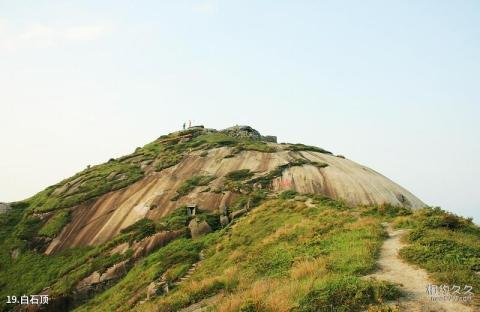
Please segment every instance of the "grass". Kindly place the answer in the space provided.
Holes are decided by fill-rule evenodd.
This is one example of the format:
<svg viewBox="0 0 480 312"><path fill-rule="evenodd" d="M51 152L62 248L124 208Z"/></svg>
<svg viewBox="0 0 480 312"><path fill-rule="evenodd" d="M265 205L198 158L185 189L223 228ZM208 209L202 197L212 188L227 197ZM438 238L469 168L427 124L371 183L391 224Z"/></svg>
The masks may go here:
<svg viewBox="0 0 480 312"><path fill-rule="evenodd" d="M389 204L383 204L383 205L368 207L366 211L363 212L363 216L364 215L378 216L386 219L387 220L391 220L396 217L401 216L408 216L412 214L412 210L409 209L401 206L396 206Z"/></svg>
<svg viewBox="0 0 480 312"><path fill-rule="evenodd" d="M358 311L363 309L373 303L380 303L386 300L392 300L396 298L400 295L398 289L392 285L384 282L375 282L362 280L355 276L340 276L326 279L314 287L300 302L300 306L299 311L304 312L331 311L334 309L337 311Z"/></svg>
<svg viewBox="0 0 480 312"><path fill-rule="evenodd" d="M233 200L228 208L228 211L231 212L244 208L245 209L248 205L250 209L255 207L259 205L261 202L265 200L267 193L266 191L260 190L254 190L247 194L243 194L238 196L237 198Z"/></svg>
<svg viewBox="0 0 480 312"><path fill-rule="evenodd" d="M164 275L170 284L171 292L135 307L136 310L175 311L216 294L224 294L216 304L217 311L316 311L333 304L346 311L354 311L383 304L383 301L397 296L396 288L391 285L372 281L364 281L359 278L375 268L375 259L384 236L380 217L372 215L361 215L367 208L353 209L333 200L318 196L310 196L315 207L307 207L303 202L290 200L295 193L285 192L281 199L265 201L264 190L261 195L255 192L245 195L242 202L258 195L260 205L228 227L222 229L218 224L218 215L200 211L197 217L208 222L216 231L194 240L184 237L180 237L141 260L119 281L84 304L78 307L77 311L130 311L135 303L145 298L147 285ZM8 281L10 286L2 286L1 292L15 294L23 292L34 293L50 285L54 294L68 294L78 281L95 271L100 272L130 255L110 255L107 251L120 242L127 240L138 240L160 230L171 230L185 228L189 220L184 207L179 207L171 215L164 217L157 222L142 220L125 229L109 243L94 248L74 249L50 256L23 251L15 265L11 259L4 269L0 270L0 282ZM204 250L205 258L190 279L177 286L174 285L199 258L200 250ZM13 224L21 218L13 215L19 211L12 209L12 214L3 220L4 224ZM12 281L22 270L33 272L22 277L18 286Z"/></svg>
<svg viewBox="0 0 480 312"><path fill-rule="evenodd" d="M43 191L28 200L32 209L37 212L45 212L54 210L60 208L70 207L111 191L119 189L131 184L143 177L143 172L139 166L131 164L119 162L114 160L100 165L91 167L62 182ZM58 191L63 189L65 191Z"/></svg>
<svg viewBox="0 0 480 312"><path fill-rule="evenodd" d="M86 304L78 308L77 311L130 311L131 309L127 304L128 300L137 301L146 296L143 292L150 282L159 278L162 274L167 273L170 277L182 275L173 271L178 269L184 272L186 268L188 268L194 263L198 261L198 254L203 247L207 240L204 238L194 240L183 238L176 240L148 256L133 268L121 281ZM135 297L137 293L142 296Z"/></svg>
<svg viewBox="0 0 480 312"><path fill-rule="evenodd" d="M42 227L38 232L38 235L49 237L53 238L54 237L58 235L66 224L70 221L70 211L66 210L65 210L55 213Z"/></svg>
<svg viewBox="0 0 480 312"><path fill-rule="evenodd" d="M480 289L480 275L474 272L480 272L480 228L471 222L473 220L459 217L438 208L424 208L407 217L400 217L395 222L396 227L413 228L408 237L409 245L401 250L400 254L404 259L421 267L430 272L432 277L439 283L450 285L458 285L462 287L469 285L476 289ZM480 305L478 297L475 304Z"/></svg>
<svg viewBox="0 0 480 312"><path fill-rule="evenodd" d="M177 164L182 160L184 156L181 154L177 153L173 151L166 151L161 154L160 155L156 161L155 166L155 170L158 171L171 167Z"/></svg>
<svg viewBox="0 0 480 312"><path fill-rule="evenodd" d="M328 154L332 155L332 153L328 151L318 147L301 144L289 144L288 146L288 150L293 151L310 151L317 152L321 153Z"/></svg>
<svg viewBox="0 0 480 312"><path fill-rule="evenodd" d="M284 200L288 199L292 199L299 194L294 190L287 190L279 194L279 199L284 199Z"/></svg>
<svg viewBox="0 0 480 312"><path fill-rule="evenodd" d="M129 242L138 241L144 238L152 235L157 232L157 226L152 220L148 219L140 219L140 220L129 226L121 230L121 234L126 234L128 237L127 241Z"/></svg>
<svg viewBox="0 0 480 312"><path fill-rule="evenodd" d="M379 218L367 217L357 217L352 210L340 210L331 202L319 200L316 207L308 208L304 203L285 200L272 200L264 203L236 222L232 227L208 235L204 238L210 241L205 246L205 259L189 281L182 284L166 295L137 307L138 311L170 311L179 309L219 293L223 293L216 305L216 311L316 311L324 305L335 305L343 309L338 311L355 311L366 308L370 305L380 305L383 301L398 297L398 292L393 285L371 281L364 281L359 278L374 269L376 256L384 236ZM334 296L336 292L341 296Z"/></svg>
<svg viewBox="0 0 480 312"><path fill-rule="evenodd" d="M243 138L234 138L224 134L197 130L188 130L166 136L137 149L133 153L99 165L91 166L73 176L47 188L26 201L13 204L10 211L0 216L0 295L35 294L49 286L53 295L68 295L79 281L94 271L102 272L110 266L131 256L131 250L122 255L110 255L108 251L119 243L138 241L156 232L186 229L189 219L185 212L185 207L180 207L171 214L156 221L142 220L127 228L109 242L100 246L70 249L48 256L41 253L49 239L57 236L69 221L70 215L69 208L92 200L108 192L123 188L143 178L145 165L158 171L178 164L192 151L199 151L199 155L206 156L210 148L231 147L233 154L247 150L268 153L276 151L269 143ZM231 210L243 208L248 205L252 208L259 205L261 224L248 217L237 219L232 227L220 228L218 215L199 211L198 218L206 221L216 231L194 241L190 240L187 235L160 249L144 260L111 290L101 294L85 307L95 310L97 299L114 298L127 307L128 300L150 282L165 273L171 283L182 276L194 262L198 261L198 252L203 249L208 250L211 259L217 247L223 248L218 259L226 261L211 272L198 273L200 277L189 282L187 292L174 291L162 307L176 307L183 306L222 291L233 294L242 291L246 281L232 264L243 253L250 254L246 266L239 268L257 279L259 289L269 280L281 283L301 261L308 261L312 259L298 259L295 255L298 251L291 240L286 239L283 243L268 245L264 251L256 240L273 231L279 235L278 227L305 219L305 214L293 215L291 219L285 215L285 200L262 209L268 190L254 190L253 183L259 182L267 187L272 179L280 175L290 166L310 165L323 166L312 162L299 160L278 168L268 175L255 180L252 172L245 170L230 173L227 178L230 182L246 185L248 193L240 195ZM209 184L216 177L210 176L193 176L178 188L177 196L184 196L198 186ZM307 235L308 229L299 227L292 237ZM253 236L244 236L232 229L241 226ZM281 218L277 221L275 214L265 217L269 209L273 210L279 209ZM303 258L308 254L322 255L313 252L318 246L307 252L308 248L303 245ZM318 201L319 207L331 205L329 209L338 209L331 203ZM243 251L242 242L253 244ZM304 212L309 218L317 212ZM232 239L227 238L231 230L235 233ZM278 255L276 262L270 260L273 255ZM208 259L206 267L215 265ZM246 221L256 223L250 226ZM268 228L265 233L261 226Z"/></svg>
<svg viewBox="0 0 480 312"><path fill-rule="evenodd" d="M308 165L312 165L321 168L328 166L328 165L312 161L305 159L296 159L286 164L277 166L276 168L265 175L248 180L247 183L251 185L255 184L259 184L263 188L269 188L273 180L282 176L284 171L291 167Z"/></svg>
<svg viewBox="0 0 480 312"><path fill-rule="evenodd" d="M252 172L248 169L243 169L239 170L236 170L228 173L225 177L230 180L235 181L239 181L247 179L253 176L253 172Z"/></svg>
<svg viewBox="0 0 480 312"><path fill-rule="evenodd" d="M0 295L4 298L8 295L15 295L20 296L24 294L37 294L44 288L55 282L62 274L65 268L72 267L80 265L85 258L84 255L88 249L71 249L66 252L53 256L48 256L28 251L21 253L14 261L2 256L2 268L0 271ZM0 310L5 309L3 300L0 304Z"/></svg>
<svg viewBox="0 0 480 312"><path fill-rule="evenodd" d="M207 185L216 178L215 176L207 175L195 175L188 179L177 189L177 193L172 200L177 200L183 196L184 196L191 192L195 187L200 186L205 186Z"/></svg>

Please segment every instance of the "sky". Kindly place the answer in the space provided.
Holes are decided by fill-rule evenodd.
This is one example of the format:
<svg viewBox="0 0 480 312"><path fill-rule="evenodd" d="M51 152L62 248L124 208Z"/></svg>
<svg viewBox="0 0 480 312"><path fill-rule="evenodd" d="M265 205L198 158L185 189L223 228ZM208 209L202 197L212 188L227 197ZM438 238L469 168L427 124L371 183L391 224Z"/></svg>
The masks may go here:
<svg viewBox="0 0 480 312"><path fill-rule="evenodd" d="M319 146L375 169L412 192L429 205L437 206L480 222L480 121L480 2L475 0L445 1L410 0L394 1L226 1L221 0L123 1L0 1L0 201L9 202L24 199L92 164L127 154L162 135L180 129L185 120L219 129L238 124L248 124L265 134L277 135L280 142L298 142Z"/></svg>

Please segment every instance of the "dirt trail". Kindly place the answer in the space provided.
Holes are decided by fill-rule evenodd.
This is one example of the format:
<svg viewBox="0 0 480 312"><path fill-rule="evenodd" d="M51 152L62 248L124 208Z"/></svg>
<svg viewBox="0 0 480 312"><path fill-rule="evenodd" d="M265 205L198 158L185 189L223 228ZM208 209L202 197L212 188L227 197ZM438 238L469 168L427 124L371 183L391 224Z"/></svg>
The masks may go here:
<svg viewBox="0 0 480 312"><path fill-rule="evenodd" d="M385 226L389 236L385 241L381 249L381 253L378 262L379 269L376 273L368 276L380 280L384 280L400 284L405 296L398 300L397 305L401 311L424 312L465 312L474 311L474 308L469 307L458 302L440 301L431 301L429 296L426 291L427 285L438 284L430 280L426 271L415 267L402 261L398 253L400 249L407 245L400 239L406 234L406 230L393 230L390 224L382 224Z"/></svg>

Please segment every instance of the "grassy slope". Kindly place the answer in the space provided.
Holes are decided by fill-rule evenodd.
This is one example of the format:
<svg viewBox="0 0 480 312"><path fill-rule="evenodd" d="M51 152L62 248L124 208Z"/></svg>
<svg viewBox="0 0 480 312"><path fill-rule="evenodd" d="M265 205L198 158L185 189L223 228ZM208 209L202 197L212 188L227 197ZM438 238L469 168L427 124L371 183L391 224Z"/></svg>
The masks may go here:
<svg viewBox="0 0 480 312"><path fill-rule="evenodd" d="M199 250L205 250L206 258L190 280L173 289L169 294L136 308L147 311L153 307L166 311L182 307L219 293L224 294L216 309L222 311L290 310L317 311L331 305L340 306L343 311L355 310L396 295L395 289L387 285L364 281L358 278L373 269L383 233L379 224L383 220L393 221L396 225L413 229L409 239L411 245L400 252L404 258L427 269L439 283L473 286L475 290L480 288L479 268L480 264L480 229L468 221L435 209L426 209L412 215L406 210L391 207L347 209L341 203L317 199L315 208L290 200L292 194L285 194L280 200L268 201L237 222L233 227L220 230L196 240L181 238L153 253L136 266L118 283L83 306L78 310L129 310L132 296L138 300L143 299L145 286L165 272L171 282L181 277L198 258ZM175 165L189 152L223 146L234 146L233 154L246 149L268 152L274 151L270 146L262 142L233 138L220 133L194 135L193 139L182 143L179 138L168 136L139 148L132 154L88 169L41 192L27 201L16 204L10 212L0 215L0 296L37 293L49 285L57 295L68 293L76 282L95 270L102 270L122 259L118 256L109 256L105 251L118 243L142 238L158 230L184 227L187 221L182 214L175 214L158 224L139 224L107 244L93 248L72 249L52 256L47 256L34 251L36 236L54 237L68 220L68 207L130 184L144 176L139 164L149 162L158 170ZM265 199L265 194L252 193L249 172L233 173L226 188L246 190L250 194L239 198L239 208L250 198L258 203ZM53 190L79 179L83 182L74 192L60 193ZM57 210L50 218L42 220L34 216L32 212L43 212ZM276 172L272 172L259 179L267 185ZM294 145L291 150L304 150L312 147ZM15 250L20 252L15 260L11 256Z"/></svg>
<svg viewBox="0 0 480 312"><path fill-rule="evenodd" d="M191 279L173 288L167 295L138 306L136 310L149 311L173 311L219 293L225 295L216 307L220 311L286 311L294 309L301 311L318 311L333 304L347 311L357 310L370 304L379 304L383 299L396 297L397 293L394 287L386 284L360 280L361 276L371 271L375 265L375 259L384 236L379 217L358 217L358 212L333 201L319 199L314 207L307 207L305 203L288 200L272 200L266 202L239 220L231 227L214 232L197 240L186 239L178 240L148 257L116 285L77 310L130 311L132 294L137 294L136 301L144 299L146 286L168 269L182 273L197 261L200 250L204 250L205 258Z"/></svg>
<svg viewBox="0 0 480 312"><path fill-rule="evenodd" d="M395 219L395 226L412 229L408 237L409 246L401 250L400 254L404 259L425 269L429 272L438 285L461 286L469 285L473 287L473 291L476 295L476 305L480 306L480 301L478 297L478 291L480 287L480 236L480 228L472 223L472 221L448 213L438 208L426 208L416 212L412 215Z"/></svg>
<svg viewBox="0 0 480 312"><path fill-rule="evenodd" d="M0 296L37 293L47 286L51 286L55 294L66 294L75 283L95 270L101 270L120 259L106 255L106 249L120 241L142 238L126 234L102 246L69 250L52 256L46 256L36 250L43 248L48 244L47 238L54 238L69 221L70 207L99 196L103 194L129 185L143 177L142 164L149 164L158 170L174 165L183 159L187 153L197 150L209 151L208 149L224 146L234 147L234 154L246 150L254 150L262 152L272 152L276 150L265 143L242 138L234 138L221 133L205 133L195 130L183 132L161 137L153 142L135 150L132 154L111 160L103 164L89 167L81 172L50 187L23 202L16 203L10 212L0 215ZM175 227L179 224L185 226L182 216L174 216L168 222L159 226L157 230ZM35 213L53 212L48 217L40 218ZM190 140L182 141L185 135L192 135ZM260 200L263 196L254 196L255 201ZM14 260L12 254L19 254ZM1 301L0 310L4 308Z"/></svg>

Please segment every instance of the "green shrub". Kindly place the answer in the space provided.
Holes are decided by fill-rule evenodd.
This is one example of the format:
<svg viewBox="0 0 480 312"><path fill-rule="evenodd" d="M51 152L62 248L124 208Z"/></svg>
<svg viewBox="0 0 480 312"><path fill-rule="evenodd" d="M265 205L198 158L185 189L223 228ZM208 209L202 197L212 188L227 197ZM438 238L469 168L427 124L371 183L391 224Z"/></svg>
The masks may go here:
<svg viewBox="0 0 480 312"><path fill-rule="evenodd" d="M190 218L187 213L187 206L181 206L168 215L161 218L158 223L159 223L158 228L159 230L170 231L178 230L186 227Z"/></svg>
<svg viewBox="0 0 480 312"><path fill-rule="evenodd" d="M128 233L130 243L131 242L140 240L144 238L152 235L156 233L156 227L155 223L151 220L146 218L142 219L141 219L133 224L121 230L121 233L126 234Z"/></svg>
<svg viewBox="0 0 480 312"><path fill-rule="evenodd" d="M230 172L225 176L227 179L235 181L243 180L249 178L253 176L253 173L248 169L240 169L242 170L238 170Z"/></svg>
<svg viewBox="0 0 480 312"><path fill-rule="evenodd" d="M183 196L184 196L191 192L195 187L199 186L203 186L207 185L217 177L214 176L206 175L195 175L197 176L193 176L185 181L177 190L177 195L171 200L176 200Z"/></svg>
<svg viewBox="0 0 480 312"><path fill-rule="evenodd" d="M393 285L388 283L362 280L354 276L341 276L329 279L318 285L305 296L300 302L300 306L299 311L304 312L331 311L335 309L339 311L358 311L366 309L369 304L381 303L385 300L392 300L397 298L400 294L399 290Z"/></svg>
<svg viewBox="0 0 480 312"><path fill-rule="evenodd" d="M399 216L405 216L413 214L411 209L400 206L396 206L389 204L382 204L384 205L370 207L368 210L362 213L364 215L371 215L380 216L384 217L391 218Z"/></svg>
<svg viewBox="0 0 480 312"><path fill-rule="evenodd" d="M178 153L174 151L166 151L161 154L161 155L156 161L155 170L158 171L171 167L179 163L183 158L183 154Z"/></svg>
<svg viewBox="0 0 480 312"><path fill-rule="evenodd" d="M214 213L205 213L201 212L197 214L197 219L201 221L205 220L209 225L212 229L214 231L215 231L221 228L220 219L219 215Z"/></svg>
<svg viewBox="0 0 480 312"><path fill-rule="evenodd" d="M20 239L27 241L32 241L33 237L36 235L42 224L42 222L40 218L32 216L29 216L25 218L16 226L15 231L15 236Z"/></svg>
<svg viewBox="0 0 480 312"><path fill-rule="evenodd" d="M294 151L311 151L316 152L333 155L332 153L328 151L318 147L301 144L290 144L288 147L289 150Z"/></svg>
<svg viewBox="0 0 480 312"><path fill-rule="evenodd" d="M410 245L400 250L400 255L409 262L416 264L430 272L432 277L440 283L460 285L470 285L475 288L480 288L480 276L474 273L479 271L480 267L480 228L467 219L451 214L436 207L422 209L409 216L409 223L413 229L409 234L408 238Z"/></svg>
<svg viewBox="0 0 480 312"><path fill-rule="evenodd" d="M287 190L283 192L279 195L279 198L284 200L288 199L292 199L299 194L294 190Z"/></svg>
<svg viewBox="0 0 480 312"><path fill-rule="evenodd" d="M40 212L51 211L60 208L67 208L76 205L94 197L102 195L108 192L122 188L131 184L143 177L143 172L139 166L132 164L119 162L114 160L103 164L92 167L81 172L72 177L46 189L28 200L33 210ZM58 189L65 186L70 190L69 184L80 179L80 182L76 182L76 187L74 191L69 193L63 192L59 193L53 192Z"/></svg>
<svg viewBox="0 0 480 312"><path fill-rule="evenodd" d="M64 210L56 213L45 223L39 231L38 234L42 236L50 237L54 237L58 235L67 223L70 222L70 211L66 210Z"/></svg>

